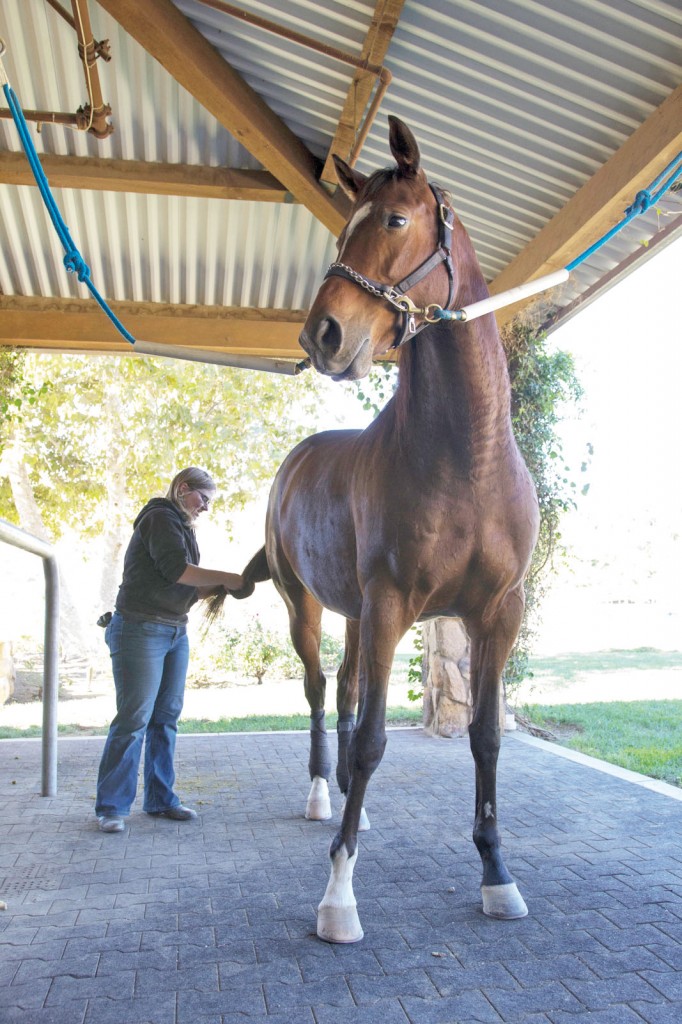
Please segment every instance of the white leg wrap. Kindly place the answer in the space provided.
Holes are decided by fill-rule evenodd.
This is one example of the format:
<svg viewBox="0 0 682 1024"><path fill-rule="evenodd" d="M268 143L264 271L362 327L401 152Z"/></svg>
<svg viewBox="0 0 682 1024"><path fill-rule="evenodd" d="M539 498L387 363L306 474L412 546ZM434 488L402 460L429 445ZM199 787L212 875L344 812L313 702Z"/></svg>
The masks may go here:
<svg viewBox="0 0 682 1024"><path fill-rule="evenodd" d="M332 814L328 783L323 777L315 776L313 780L307 802L305 813L305 818L311 820L326 820L331 818Z"/></svg>
<svg viewBox="0 0 682 1024"><path fill-rule="evenodd" d="M353 870L357 859L357 851L350 859L343 845L332 859L331 874L324 897L318 907L317 928L318 937L324 941L338 943L353 943L361 940L364 935L357 912L352 883Z"/></svg>
<svg viewBox="0 0 682 1024"><path fill-rule="evenodd" d="M511 920L525 917L528 913L527 907L518 890L516 883L511 883L494 886L481 885L483 904L483 913L494 918Z"/></svg>

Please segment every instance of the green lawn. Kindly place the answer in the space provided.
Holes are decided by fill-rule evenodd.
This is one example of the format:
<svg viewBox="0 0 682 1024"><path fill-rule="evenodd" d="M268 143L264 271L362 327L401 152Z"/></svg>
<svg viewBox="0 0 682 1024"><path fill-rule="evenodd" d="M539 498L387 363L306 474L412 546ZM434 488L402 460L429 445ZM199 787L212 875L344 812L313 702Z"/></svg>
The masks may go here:
<svg viewBox="0 0 682 1024"><path fill-rule="evenodd" d="M647 647L625 650L614 649L596 652L563 654L544 658L530 658L530 668L533 675L539 677L554 676L568 682L573 681L578 674L594 671L598 672L636 669L655 670L682 667L682 651L664 651Z"/></svg>
<svg viewBox="0 0 682 1024"><path fill-rule="evenodd" d="M682 787L682 700L625 701L553 705L527 703L517 710L532 723L549 732L557 743L626 768ZM545 682L550 677L568 684L580 675L611 673L621 670L662 670L682 667L682 652L642 648L633 650L614 650L531 659L531 669L536 680ZM309 717L300 714L284 716L251 716L216 720L182 719L179 724L180 733L256 732L309 729ZM388 708L387 721L389 725L419 725L422 720L422 708L418 705L413 708ZM39 726L23 729L0 726L0 739L35 737L42 735ZM408 654L397 655L392 674L394 682L404 683L407 691ZM105 735L108 729L71 726L59 726L59 735ZM331 731L336 727L336 714L328 713L327 724Z"/></svg>
<svg viewBox="0 0 682 1024"><path fill-rule="evenodd" d="M308 731L311 722L307 715L295 714L286 716L253 715L240 718L234 717L215 720L185 718L178 723L178 732L182 734L287 731L295 730ZM418 726L422 720L421 708L387 708L386 719L388 726ZM97 727L81 727L73 725L58 725L58 734L64 736L106 736L109 726ZM0 739L35 738L42 734L41 726L33 726L23 729L0 726ZM331 731L336 730L337 712L329 712L326 717L327 728Z"/></svg>
<svg viewBox="0 0 682 1024"><path fill-rule="evenodd" d="M553 734L558 742L570 748L622 767L682 787L682 700L659 700L557 705L526 705L520 710L529 721Z"/></svg>

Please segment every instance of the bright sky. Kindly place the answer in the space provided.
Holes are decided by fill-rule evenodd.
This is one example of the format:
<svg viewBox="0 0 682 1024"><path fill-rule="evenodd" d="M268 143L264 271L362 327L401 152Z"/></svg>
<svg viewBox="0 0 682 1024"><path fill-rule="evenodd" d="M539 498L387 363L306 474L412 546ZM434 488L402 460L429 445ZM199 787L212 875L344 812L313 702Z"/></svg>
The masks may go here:
<svg viewBox="0 0 682 1024"><path fill-rule="evenodd" d="M579 467L586 441L594 444L594 454L586 477L591 489L563 523L563 534L571 555L555 583L544 616L548 633L554 634L547 646L579 650L575 635L582 632L586 646L595 648L649 646L678 650L682 645L682 472L682 240L674 242L551 335L552 344L573 354L585 393L582 411L562 424L566 453L572 465Z"/></svg>
<svg viewBox="0 0 682 1024"><path fill-rule="evenodd" d="M572 450L579 459L583 442L593 442L595 450L588 477L591 482L589 497L582 501L577 517L591 523L600 523L604 530L621 539L629 523L636 522L642 527L649 523L661 539L681 529L682 498L680 442L682 438L682 239L654 257L552 335L553 344L575 355L577 372L585 391L583 414L563 426L567 452Z"/></svg>

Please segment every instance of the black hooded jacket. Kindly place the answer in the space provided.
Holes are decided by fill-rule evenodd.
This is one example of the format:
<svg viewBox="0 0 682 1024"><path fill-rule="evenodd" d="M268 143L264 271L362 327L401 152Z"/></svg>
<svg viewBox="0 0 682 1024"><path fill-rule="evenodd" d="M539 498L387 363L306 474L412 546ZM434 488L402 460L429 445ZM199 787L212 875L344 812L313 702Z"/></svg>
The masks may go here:
<svg viewBox="0 0 682 1024"><path fill-rule="evenodd" d="M193 529L186 523L177 507L167 498L154 498L147 503L134 521L134 531L124 558L123 578L116 601L116 610L126 618L135 621L149 621L178 625L186 623L188 611L198 598L197 588L176 582L189 564L199 565L199 550Z"/></svg>

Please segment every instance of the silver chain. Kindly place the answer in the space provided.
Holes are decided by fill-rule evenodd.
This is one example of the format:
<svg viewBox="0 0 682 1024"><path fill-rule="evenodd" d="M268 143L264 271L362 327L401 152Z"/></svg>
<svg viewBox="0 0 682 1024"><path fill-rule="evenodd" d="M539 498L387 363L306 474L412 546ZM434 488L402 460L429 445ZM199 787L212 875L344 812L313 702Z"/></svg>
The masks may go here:
<svg viewBox="0 0 682 1024"><path fill-rule="evenodd" d="M399 304L398 299L402 297L400 293L391 288L380 289L375 286L367 279L362 275L351 267L339 262L335 262L329 266L327 273L334 268L342 269L351 279L361 287L376 297L383 298L387 300L399 310L404 311L404 307Z"/></svg>

